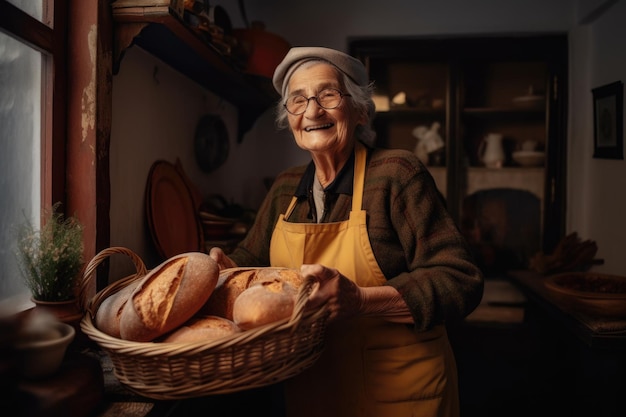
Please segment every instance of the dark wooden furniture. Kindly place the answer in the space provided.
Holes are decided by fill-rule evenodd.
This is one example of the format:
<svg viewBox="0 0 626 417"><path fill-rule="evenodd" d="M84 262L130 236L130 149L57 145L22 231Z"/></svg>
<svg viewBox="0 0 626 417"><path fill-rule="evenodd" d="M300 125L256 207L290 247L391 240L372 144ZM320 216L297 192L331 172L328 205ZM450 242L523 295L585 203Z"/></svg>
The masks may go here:
<svg viewBox="0 0 626 417"><path fill-rule="evenodd" d="M105 398L102 371L98 362L88 356L75 352L69 351L59 371L49 377L38 379L28 379L17 376L15 384L11 388L15 390L6 394L15 416L44 417L55 417L59 416L76 417L86 417L93 416L102 406Z"/></svg>
<svg viewBox="0 0 626 417"><path fill-rule="evenodd" d="M375 85L378 108L375 124L379 146L414 150L417 143L413 130L419 126L431 127L433 123L440 123L440 133L445 142L445 152L428 156L428 167L447 203L449 210L474 248L478 260L486 273L496 276L510 268L524 268L529 257L539 250L550 251L564 234L566 114L567 36L560 34L535 35L480 36L419 38L354 38L349 40L349 52L364 62ZM506 158L500 168L487 168L480 157L483 139L490 133L502 133ZM536 166L521 166L511 156L529 141L535 141L537 150L545 152L546 161Z"/></svg>
<svg viewBox="0 0 626 417"><path fill-rule="evenodd" d="M626 415L626 403L622 394L626 391L626 318L589 316L574 308L572 304L545 286L545 277L530 271L510 271L508 277L527 297L529 301L526 307L525 321L533 330L542 347L539 351L539 358L542 364L541 372L535 376L551 383L545 387L550 399L549 408L554 412L550 415L586 416L590 415L612 417Z"/></svg>
<svg viewBox="0 0 626 417"><path fill-rule="evenodd" d="M535 306L543 311L546 316L555 321L568 331L587 347L592 350L612 351L623 352L626 360L626 318L610 317L596 317L587 315L575 309L573 305L564 301L561 297L545 285L545 277L527 269L518 271L510 271L508 275L511 281L522 290Z"/></svg>

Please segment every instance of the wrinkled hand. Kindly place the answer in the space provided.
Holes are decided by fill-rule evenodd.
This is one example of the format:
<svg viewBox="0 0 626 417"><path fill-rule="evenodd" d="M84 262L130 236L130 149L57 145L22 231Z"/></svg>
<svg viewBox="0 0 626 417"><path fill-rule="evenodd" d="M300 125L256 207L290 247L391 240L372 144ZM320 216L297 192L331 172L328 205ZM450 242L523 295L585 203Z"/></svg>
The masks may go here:
<svg viewBox="0 0 626 417"><path fill-rule="evenodd" d="M220 270L237 267L237 264L230 259L224 252L221 248L217 247L210 248L209 256L217 263Z"/></svg>
<svg viewBox="0 0 626 417"><path fill-rule="evenodd" d="M321 286L309 296L308 308L317 308L325 303L330 314L329 321L351 317L359 313L361 309L363 300L362 290L354 282L342 275L338 270L317 264L310 265L302 265L300 271L302 276L306 278L310 276L314 278Z"/></svg>

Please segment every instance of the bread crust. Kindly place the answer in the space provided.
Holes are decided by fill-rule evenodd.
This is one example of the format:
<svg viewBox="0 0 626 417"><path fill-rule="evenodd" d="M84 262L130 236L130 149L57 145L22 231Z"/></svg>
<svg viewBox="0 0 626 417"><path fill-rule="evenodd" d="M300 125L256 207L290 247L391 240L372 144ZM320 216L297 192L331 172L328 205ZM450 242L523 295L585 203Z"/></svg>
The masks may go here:
<svg viewBox="0 0 626 417"><path fill-rule="evenodd" d="M293 312L298 291L292 285L287 282L277 278L272 280L265 280L252 285L238 296L234 303L233 310L233 320L241 329L246 330L254 328L290 317Z"/></svg>
<svg viewBox="0 0 626 417"><path fill-rule="evenodd" d="M138 285L139 284L139 280L127 284L127 286L112 294L102 301L96 313L95 320L95 325L97 329L109 335L117 338L121 338L120 329L120 322L122 311L126 303Z"/></svg>
<svg viewBox="0 0 626 417"><path fill-rule="evenodd" d="M269 267L267 268L259 268L255 276L251 281L250 285L260 282L267 281L272 281L277 279L288 283L298 291L304 282L304 279L298 270L294 269L284 268Z"/></svg>
<svg viewBox="0 0 626 417"><path fill-rule="evenodd" d="M242 292L248 288L258 272L256 268L229 268L221 271L216 287L211 296L200 310L200 314L217 316L225 318L229 320L233 320L233 308L235 300Z"/></svg>
<svg viewBox="0 0 626 417"><path fill-rule="evenodd" d="M163 342L170 343L185 343L203 341L213 341L224 337L231 336L242 330L232 321L222 317L214 316L195 316L182 326L175 330L164 338Z"/></svg>
<svg viewBox="0 0 626 417"><path fill-rule="evenodd" d="M139 283L124 306L120 318L120 335L122 339L141 342L151 341L180 326L196 314L201 307L205 304L216 287L219 275L219 269L217 263L207 254L196 252L189 252L172 257L165 261L147 274Z"/></svg>

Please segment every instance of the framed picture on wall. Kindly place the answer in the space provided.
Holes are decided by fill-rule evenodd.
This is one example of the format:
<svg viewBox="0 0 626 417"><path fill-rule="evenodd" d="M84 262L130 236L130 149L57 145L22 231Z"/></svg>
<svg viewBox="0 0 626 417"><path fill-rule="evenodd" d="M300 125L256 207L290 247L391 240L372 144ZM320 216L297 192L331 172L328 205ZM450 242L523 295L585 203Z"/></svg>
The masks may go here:
<svg viewBox="0 0 626 417"><path fill-rule="evenodd" d="M623 83L620 81L592 89L594 108L594 158L617 159L623 159Z"/></svg>

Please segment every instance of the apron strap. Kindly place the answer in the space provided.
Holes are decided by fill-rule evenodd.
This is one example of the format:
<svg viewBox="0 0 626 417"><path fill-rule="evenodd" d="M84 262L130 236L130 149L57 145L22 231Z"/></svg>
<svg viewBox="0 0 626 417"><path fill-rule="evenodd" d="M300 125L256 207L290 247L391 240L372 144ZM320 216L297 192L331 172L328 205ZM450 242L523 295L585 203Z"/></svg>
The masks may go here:
<svg viewBox="0 0 626 417"><path fill-rule="evenodd" d="M295 196L293 196L291 201L284 215L283 215L286 220L290 215L295 207L297 201L297 197Z"/></svg>
<svg viewBox="0 0 626 417"><path fill-rule="evenodd" d="M354 212L362 210L362 200L364 187L365 169L366 165L367 151L364 145L357 141L355 147L355 162L353 184L353 192L352 211Z"/></svg>

